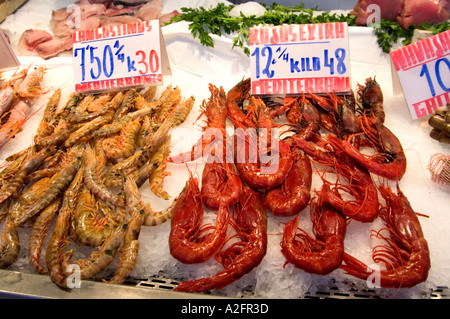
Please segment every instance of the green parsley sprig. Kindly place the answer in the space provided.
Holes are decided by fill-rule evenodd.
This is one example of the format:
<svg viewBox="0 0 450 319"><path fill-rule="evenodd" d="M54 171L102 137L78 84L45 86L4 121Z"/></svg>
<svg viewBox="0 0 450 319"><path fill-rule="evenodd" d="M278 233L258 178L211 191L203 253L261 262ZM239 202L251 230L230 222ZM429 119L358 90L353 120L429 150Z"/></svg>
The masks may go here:
<svg viewBox="0 0 450 319"><path fill-rule="evenodd" d="M205 9L204 7L194 8L183 7L181 15L172 18L171 23L181 21L188 21L190 30L194 38L198 38L203 45L213 47L214 43L211 33L220 36L224 34L228 34L233 36L233 46L241 47L248 56L250 52L248 47L249 31L250 26L258 25L306 24L317 23L346 22L350 26L356 26L356 16L349 14L341 14L331 13L327 11L318 13L316 10L304 8L303 4L296 6L283 6L275 3L271 6L263 5L266 9L265 13L257 18L255 15L246 16L241 13L239 17L233 17L228 13L233 9L234 5L227 5L223 3L219 3L216 7ZM374 25L374 30L379 45L385 53L389 53L394 43L401 40L404 45L411 43L412 37L415 29L429 30L436 34L450 29L449 21L436 25L432 26L426 23L419 27L412 26L408 29L402 28L398 23L382 19L378 25Z"/></svg>
<svg viewBox="0 0 450 319"><path fill-rule="evenodd" d="M430 31L434 34L438 34L439 33L450 29L450 23L446 21L440 24L434 25L430 25L429 23L425 23L418 27L414 26L411 26L407 29L405 29L398 24L398 23L387 20L381 19L379 26L374 26L374 30L377 37L377 42L384 52L388 53L391 51L393 44L401 40L403 45L407 45L412 42L412 38L416 29Z"/></svg>

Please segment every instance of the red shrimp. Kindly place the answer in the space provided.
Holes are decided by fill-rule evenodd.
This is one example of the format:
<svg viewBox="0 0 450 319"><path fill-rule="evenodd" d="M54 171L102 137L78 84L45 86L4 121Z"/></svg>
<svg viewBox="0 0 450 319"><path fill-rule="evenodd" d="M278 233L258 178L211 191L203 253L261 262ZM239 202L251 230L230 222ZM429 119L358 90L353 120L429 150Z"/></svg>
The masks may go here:
<svg viewBox="0 0 450 319"><path fill-rule="evenodd" d="M316 136L314 140L317 144L324 145L325 149L319 149L311 142L306 139L296 135L293 136L289 137L288 141L289 141L293 148L298 148L308 155L317 163L324 165L329 165L335 162L335 156L332 151L332 149L327 149L327 144L324 144L325 141L320 136Z"/></svg>
<svg viewBox="0 0 450 319"><path fill-rule="evenodd" d="M292 220L286 223L281 244L281 250L288 263L292 263L296 267L310 273L324 275L328 274L340 266L344 257L344 239L346 231L346 221L345 217L328 204L321 201L320 195L318 201L312 201L310 207L311 218L313 225L314 238L301 229L301 233L297 233L300 214Z"/></svg>
<svg viewBox="0 0 450 319"><path fill-rule="evenodd" d="M386 267L378 272L372 269L351 255L345 253L344 262L341 268L351 275L364 280L373 279L380 287L393 288L412 287L422 282L426 281L430 267L430 258L428 244L425 238L418 218L405 195L398 188L396 195L389 187L381 186L379 189L381 194L386 201L386 206L380 210L380 216L387 226L383 230L388 230L391 235L387 238L379 232L373 232L374 236L386 240L386 246L382 245L376 246L373 250L373 261L384 263Z"/></svg>
<svg viewBox="0 0 450 319"><path fill-rule="evenodd" d="M297 98L291 97L285 97L282 103L280 103L274 107L270 107L269 114L272 119L277 118L289 111L293 105L298 104Z"/></svg>
<svg viewBox="0 0 450 319"><path fill-rule="evenodd" d="M353 93L344 97L344 102L339 107L339 116L338 120L339 132L342 135L354 134L360 132L360 128L358 118L356 114L355 98Z"/></svg>
<svg viewBox="0 0 450 319"><path fill-rule="evenodd" d="M170 162L181 163L192 161L200 157L206 153L206 149L208 146L212 149L216 144L214 143L222 143L225 149L226 134L227 134L225 130L227 114L226 105L226 96L222 87L218 88L212 84L209 84L209 88L211 95L208 101L204 100L201 106L201 113L197 120L204 114L206 117L206 126L203 127L203 131L209 129L209 131L202 134L200 140L195 143L191 151L172 156L169 159ZM226 154L226 152L222 150L222 154ZM214 153L214 150L210 152Z"/></svg>
<svg viewBox="0 0 450 319"><path fill-rule="evenodd" d="M358 164L356 161L344 154L336 154L330 151L322 150L315 148L313 144L297 137L292 136L293 144L301 149L313 159L317 163L333 168L338 175L346 180L346 184L341 183L339 177L334 187L322 177L324 184L321 190L321 196L322 200L328 202L336 209L346 216L362 222L371 222L377 217L379 208L378 192L369 172ZM342 191L354 197L354 200L344 200L338 191ZM321 139L317 141L320 145L325 140Z"/></svg>
<svg viewBox="0 0 450 319"><path fill-rule="evenodd" d="M298 131L296 135L303 138L307 140L312 140L320 128L321 115L318 109L303 95L301 99L301 105L296 100L287 114L287 121L291 124L295 125Z"/></svg>
<svg viewBox="0 0 450 319"><path fill-rule="evenodd" d="M378 192L376 187L369 172L363 168L356 162L352 159L345 156L335 156L335 163L327 164L333 166L337 173L347 181L347 184L343 184L338 180L333 188L329 183L324 181L324 186L322 189L322 200L328 202L336 209L346 216L361 222L372 222L378 216L379 208ZM354 197L354 200L344 200L340 195L339 191L343 191Z"/></svg>
<svg viewBox="0 0 450 319"><path fill-rule="evenodd" d="M378 121L368 117L361 116L359 121L368 140L379 153L369 157L360 152L357 148L348 141L344 140L340 140L335 136L331 134L327 135L327 140L337 152L343 151L358 162L362 166L370 172L391 180L400 180L406 171L407 162L406 157L401 144L397 137L386 127Z"/></svg>
<svg viewBox="0 0 450 319"><path fill-rule="evenodd" d="M316 95L310 92L308 92L308 96L318 105L324 110L327 112L330 112L335 110L335 105L329 95L328 98L318 95Z"/></svg>
<svg viewBox="0 0 450 319"><path fill-rule="evenodd" d="M249 94L251 85L251 78L248 78L241 81L228 91L226 97L226 101L227 115L233 123L235 127L244 128L249 127L253 127L254 124L250 118L244 112L240 106L245 100L249 98Z"/></svg>
<svg viewBox="0 0 450 319"><path fill-rule="evenodd" d="M309 157L298 153L293 156L293 164L290 170L282 184L266 193L264 197L264 201L266 208L270 210L275 216L292 216L303 210L308 204L310 200L310 192L312 181L312 169Z"/></svg>
<svg viewBox="0 0 450 319"><path fill-rule="evenodd" d="M244 186L242 197L240 201L234 208L233 218L230 222L237 233L228 239L236 238L240 239L215 255L215 259L224 266L224 269L211 277L187 281L181 283L173 290L188 292L202 292L214 289L220 289L232 283L241 278L259 265L266 253L267 249L267 219L266 212L260 194Z"/></svg>
<svg viewBox="0 0 450 319"><path fill-rule="evenodd" d="M286 113L286 118L288 123L295 124L300 124L300 123L302 119L302 110L299 102L298 99L291 98L290 103L291 104L289 109ZM285 100L288 99L287 97Z"/></svg>
<svg viewBox="0 0 450 319"><path fill-rule="evenodd" d="M242 183L232 163L212 162L205 165L202 176L201 195L206 207L213 210L217 210L221 205L232 206L238 202L242 193Z"/></svg>
<svg viewBox="0 0 450 319"><path fill-rule="evenodd" d="M358 185L357 183L350 185L337 185L332 188L329 183L325 183L323 190L323 200L331 204L336 209L346 216L361 222L372 222L378 215L379 207L378 194L375 185L371 182L364 185ZM339 190L343 190L355 197L355 200L343 200L338 191Z"/></svg>
<svg viewBox="0 0 450 319"><path fill-rule="evenodd" d="M385 114L383 106L383 94L380 86L375 79L367 78L364 86L359 86L358 94L363 106L363 111L364 115L371 117L375 119L381 123L384 123L385 119Z"/></svg>
<svg viewBox="0 0 450 319"><path fill-rule="evenodd" d="M245 141L244 147L239 147L239 142L236 146L235 159L235 165L242 181L249 185L251 187L257 189L270 189L281 184L286 177L292 166L293 162L292 155L289 146L286 142L280 141L278 151L271 155L271 159L266 163L262 163L258 157L256 161L249 161L245 155L247 149L249 149L248 137L236 136L237 138ZM260 154L260 150L256 153Z"/></svg>
<svg viewBox="0 0 450 319"><path fill-rule="evenodd" d="M227 115L226 104L226 95L222 87L218 88L210 83L209 88L211 95L210 99L207 103L203 103L202 108L202 114L206 114L205 115L207 119L206 123L206 127L213 127L221 129L225 129Z"/></svg>
<svg viewBox="0 0 450 319"><path fill-rule="evenodd" d="M207 260L220 250L225 242L229 218L229 207L225 205L221 205L218 210L216 224L215 226L209 225L202 226L204 209L197 179L191 175L184 189L179 196L172 213L171 225L171 229L169 237L169 244L170 252L173 257L186 264L199 263L203 262ZM205 233L213 228L213 232Z"/></svg>
<svg viewBox="0 0 450 319"><path fill-rule="evenodd" d="M269 114L266 106L262 100L250 96L250 105L252 116L252 127L244 132L239 127L235 132L235 164L241 180L253 188L260 189L270 189L281 184L289 171L293 163L291 151L288 144L282 141L275 140L272 129L276 126ZM274 142L278 142L277 146Z"/></svg>
<svg viewBox="0 0 450 319"><path fill-rule="evenodd" d="M339 129L340 112L339 114L340 109L344 103L342 99L334 93L332 94L328 93L328 97L327 98L309 93L309 97L319 106L320 112L320 120L319 125L325 130L334 134L339 134Z"/></svg>

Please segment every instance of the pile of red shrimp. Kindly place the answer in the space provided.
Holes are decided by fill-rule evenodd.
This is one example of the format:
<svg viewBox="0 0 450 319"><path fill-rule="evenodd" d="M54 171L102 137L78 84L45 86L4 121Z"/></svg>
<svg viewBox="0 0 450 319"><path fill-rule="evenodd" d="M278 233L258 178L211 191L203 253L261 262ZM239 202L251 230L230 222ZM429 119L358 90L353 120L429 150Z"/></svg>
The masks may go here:
<svg viewBox="0 0 450 319"><path fill-rule="evenodd" d="M206 162L200 182L191 175L173 209L169 246L171 255L184 264L202 263L213 257L223 266L223 270L210 277L181 282L174 290L190 292L199 292L222 288L243 277L260 264L267 252L267 219L270 215L287 217L281 242L281 251L287 262L309 273L326 275L339 268L360 279L371 280L375 276L380 287L411 287L426 280L430 266L429 250L416 214L399 188L396 193L387 185L390 180L399 183L406 170L406 158L400 141L384 124L383 95L380 87L374 79L369 78L364 85L359 86L356 94L319 96L312 94L286 97L280 101L250 95L250 79L242 80L227 92L210 83L211 97L202 103L202 114L207 117L202 137L189 152L174 155L169 159L174 163L184 163L203 157ZM378 245L373 252L373 261L385 264L381 271L372 269L346 252L344 242L348 220L371 224L378 217L385 223L390 236L373 233L385 240L385 245ZM300 214L309 206L312 225L312 235L298 227ZM203 224L204 208L217 212L216 225ZM320 177L323 186L311 190L313 166ZM228 119L233 123L235 130L232 136L225 129Z"/></svg>

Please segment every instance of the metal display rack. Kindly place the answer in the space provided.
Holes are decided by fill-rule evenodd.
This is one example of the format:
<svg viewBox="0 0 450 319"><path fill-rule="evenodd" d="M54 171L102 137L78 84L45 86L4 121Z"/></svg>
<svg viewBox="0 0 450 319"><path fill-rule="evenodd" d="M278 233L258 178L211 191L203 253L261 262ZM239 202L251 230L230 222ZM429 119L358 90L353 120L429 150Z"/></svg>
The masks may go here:
<svg viewBox="0 0 450 319"><path fill-rule="evenodd" d="M8 270L0 270L0 299L13 298L56 299L209 299L226 298L221 296L216 295L212 292L201 293L185 293L172 291L180 281L175 280L164 275L154 276L142 279L136 279L130 278L121 285L115 285L93 281L82 281L81 288L75 288L71 290L64 290L55 285L48 276L44 276L40 275ZM349 289L343 290L332 284L328 289L323 289L313 292L307 292L304 297L306 299L380 299L375 290L362 290L352 287ZM434 291L423 291L422 299L450 299L450 291L448 287L437 287ZM254 297L252 292L248 291L244 297L250 299Z"/></svg>

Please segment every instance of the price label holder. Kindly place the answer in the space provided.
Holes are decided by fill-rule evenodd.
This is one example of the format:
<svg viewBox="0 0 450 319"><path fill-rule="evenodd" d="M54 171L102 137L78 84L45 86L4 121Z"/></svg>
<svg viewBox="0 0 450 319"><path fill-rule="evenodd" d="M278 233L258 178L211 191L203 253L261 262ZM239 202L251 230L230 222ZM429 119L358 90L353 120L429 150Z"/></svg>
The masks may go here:
<svg viewBox="0 0 450 319"><path fill-rule="evenodd" d="M159 22L159 20L152 20L87 30L77 30L73 35L73 50L74 82L75 92L92 92L113 90L132 87L162 85L164 75L171 75L171 71L167 53Z"/></svg>
<svg viewBox="0 0 450 319"><path fill-rule="evenodd" d="M450 30L446 31L413 43L390 52L394 94L403 94L409 109L412 119L415 120L425 116L433 114L436 109L450 103Z"/></svg>
<svg viewBox="0 0 450 319"><path fill-rule="evenodd" d="M348 38L348 24L343 23L326 23L271 26L256 26L249 29L251 77L252 81L251 85L252 95L283 95L307 93L313 93L317 94L330 92L347 93L351 92L350 71L350 62Z"/></svg>
<svg viewBox="0 0 450 319"><path fill-rule="evenodd" d="M0 71L6 71L16 69L20 66L20 63L16 55L10 45L8 40L2 31L0 31Z"/></svg>

